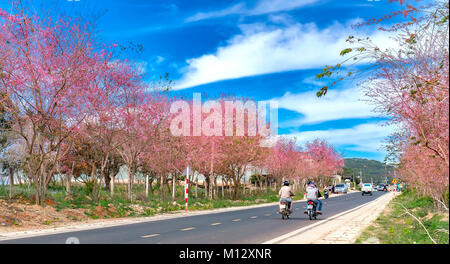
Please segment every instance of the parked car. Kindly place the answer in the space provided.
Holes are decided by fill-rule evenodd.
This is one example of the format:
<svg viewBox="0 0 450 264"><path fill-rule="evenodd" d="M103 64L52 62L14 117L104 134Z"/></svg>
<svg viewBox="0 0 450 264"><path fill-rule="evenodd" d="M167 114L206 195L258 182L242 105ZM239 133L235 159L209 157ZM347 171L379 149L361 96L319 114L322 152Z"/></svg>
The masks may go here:
<svg viewBox="0 0 450 264"><path fill-rule="evenodd" d="M347 193L348 189L347 185L343 183L339 183L341 184L337 184L336 183L334 192L337 193Z"/></svg>
<svg viewBox="0 0 450 264"><path fill-rule="evenodd" d="M363 184L362 189L361 187L362 195L368 194L372 195L373 188L372 184L368 183L364 183L366 184Z"/></svg>

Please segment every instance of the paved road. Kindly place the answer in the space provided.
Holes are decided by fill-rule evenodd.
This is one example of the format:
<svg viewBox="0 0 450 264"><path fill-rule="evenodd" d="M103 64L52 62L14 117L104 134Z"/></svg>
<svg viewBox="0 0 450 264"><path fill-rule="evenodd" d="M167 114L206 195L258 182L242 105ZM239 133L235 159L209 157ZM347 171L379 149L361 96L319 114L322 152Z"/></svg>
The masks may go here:
<svg viewBox="0 0 450 264"><path fill-rule="evenodd" d="M385 193L374 192L373 196L362 196L360 192L334 197L324 200L323 213L317 220L310 221L303 212L306 202L295 202L294 207L294 213L289 220L282 220L281 216L277 214L278 206L276 205L226 212L184 217L179 218L95 229L19 239L2 241L0 243L28 243L32 244L39 243L61 244L65 243L67 238L72 237L78 238L81 244L108 243L150 243L173 244L214 244L225 243L229 244L244 243L254 244L261 243L324 219L374 200Z"/></svg>

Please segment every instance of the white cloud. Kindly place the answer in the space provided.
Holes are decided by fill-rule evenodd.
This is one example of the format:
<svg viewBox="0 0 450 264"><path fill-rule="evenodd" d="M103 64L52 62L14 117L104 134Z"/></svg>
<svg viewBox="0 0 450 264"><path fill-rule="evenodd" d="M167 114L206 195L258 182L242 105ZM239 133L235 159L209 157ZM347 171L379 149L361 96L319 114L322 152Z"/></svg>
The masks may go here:
<svg viewBox="0 0 450 264"><path fill-rule="evenodd" d="M253 15L257 15L276 12L290 10L298 8L318 2L318 0L263 0L258 2L256 6L249 11L249 14Z"/></svg>
<svg viewBox="0 0 450 264"><path fill-rule="evenodd" d="M212 18L221 17L234 14L241 14L245 13L246 8L244 3L239 3L237 4L222 10L207 12L201 12L194 15L186 19L187 22L197 21Z"/></svg>
<svg viewBox="0 0 450 264"><path fill-rule="evenodd" d="M368 123L355 126L351 128L340 129L320 130L293 133L288 135L282 135L284 136L296 139L297 144L303 144L308 141L311 141L317 138L324 139L329 143L336 147L345 147L345 149L353 151L370 152L379 152L382 147L382 141L395 131L395 127L391 125L389 126L376 123Z"/></svg>
<svg viewBox="0 0 450 264"><path fill-rule="evenodd" d="M286 11L302 7L311 4L318 2L318 0L260 0L254 7L248 8L245 3L241 2L225 9L207 12L201 12L194 15L186 19L187 22L197 21L206 19L222 17L230 15L243 15L250 16L259 15L277 12L282 11Z"/></svg>
<svg viewBox="0 0 450 264"><path fill-rule="evenodd" d="M327 121L334 120L356 118L364 118L377 117L378 115L372 111L373 107L364 100L364 95L362 89L356 87L345 89L331 89L326 96L319 98L315 95L317 91L311 91L295 94L287 93L281 97L272 99L278 103L279 108L282 108L300 113L304 116L297 120L290 120L279 124L280 127L288 127L299 126L305 124L315 124Z"/></svg>
<svg viewBox="0 0 450 264"><path fill-rule="evenodd" d="M184 75L174 89L181 89L217 81L285 71L316 68L339 63L344 58L338 55L341 50L350 46L345 41L349 35L364 36L364 32L355 32L347 25L336 23L324 29L319 29L314 23L302 24L297 23L281 27L276 27L259 24L241 25L242 34L232 37L225 46L219 47L216 52L187 60L188 65L183 69ZM375 43L380 44L381 48L394 46L393 40L389 39L387 32L377 31L369 35Z"/></svg>

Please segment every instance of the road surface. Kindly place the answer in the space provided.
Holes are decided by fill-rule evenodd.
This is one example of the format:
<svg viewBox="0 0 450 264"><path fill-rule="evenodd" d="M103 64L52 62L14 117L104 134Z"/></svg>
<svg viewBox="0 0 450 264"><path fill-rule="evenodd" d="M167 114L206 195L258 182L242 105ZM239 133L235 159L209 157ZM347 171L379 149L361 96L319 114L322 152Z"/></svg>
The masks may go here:
<svg viewBox="0 0 450 264"><path fill-rule="evenodd" d="M373 196L366 195L362 196L360 192L332 197L323 201L323 215L319 216L317 220L310 221L304 213L305 202L294 202L294 212L289 220L282 220L278 213L278 205L269 206L202 215L184 217L125 225L80 231L1 241L0 244L16 244L20 243L35 244L64 244L69 237L76 237L81 244L139 243L182 244L259 244L314 223L374 200L384 194L383 192L373 192Z"/></svg>

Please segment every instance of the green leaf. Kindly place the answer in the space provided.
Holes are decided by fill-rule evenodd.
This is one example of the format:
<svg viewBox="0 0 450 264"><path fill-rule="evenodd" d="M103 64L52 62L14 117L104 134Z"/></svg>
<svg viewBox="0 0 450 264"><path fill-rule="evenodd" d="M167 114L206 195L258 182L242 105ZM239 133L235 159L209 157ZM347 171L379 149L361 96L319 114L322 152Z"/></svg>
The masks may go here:
<svg viewBox="0 0 450 264"><path fill-rule="evenodd" d="M344 56L346 54L351 52L353 50L350 48L348 48L343 50L340 52L341 57L342 56Z"/></svg>
<svg viewBox="0 0 450 264"><path fill-rule="evenodd" d="M317 97L321 97L325 95L326 95L328 88L328 86L325 86L323 87L316 93Z"/></svg>

